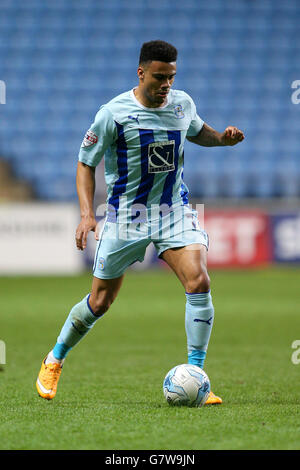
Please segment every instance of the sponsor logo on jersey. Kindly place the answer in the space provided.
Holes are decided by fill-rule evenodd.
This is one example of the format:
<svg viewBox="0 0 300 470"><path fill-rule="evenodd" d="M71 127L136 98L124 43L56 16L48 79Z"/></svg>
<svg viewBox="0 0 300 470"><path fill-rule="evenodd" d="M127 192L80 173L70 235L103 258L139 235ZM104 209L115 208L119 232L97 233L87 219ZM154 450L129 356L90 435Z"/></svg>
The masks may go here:
<svg viewBox="0 0 300 470"><path fill-rule="evenodd" d="M182 106L183 105L177 105L176 107L175 105L174 111L176 118L180 119L184 118L184 112Z"/></svg>
<svg viewBox="0 0 300 470"><path fill-rule="evenodd" d="M98 137L95 133L90 130L89 129L86 133L82 143L81 147L88 147L93 145L98 142Z"/></svg>
<svg viewBox="0 0 300 470"><path fill-rule="evenodd" d="M174 157L175 140L170 140L170 141L156 142L149 144L148 149L148 173L167 172L175 170Z"/></svg>

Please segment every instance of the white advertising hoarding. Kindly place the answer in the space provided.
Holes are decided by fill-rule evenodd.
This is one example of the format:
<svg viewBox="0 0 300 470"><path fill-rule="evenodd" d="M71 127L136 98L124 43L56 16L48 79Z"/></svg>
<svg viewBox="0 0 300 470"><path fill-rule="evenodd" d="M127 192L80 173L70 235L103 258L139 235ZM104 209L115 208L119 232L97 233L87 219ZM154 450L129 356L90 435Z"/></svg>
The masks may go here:
<svg viewBox="0 0 300 470"><path fill-rule="evenodd" d="M75 243L75 233L79 220L78 208L75 204L35 203L5 203L0 205L0 274L76 274L84 269L84 261L82 253L77 250Z"/></svg>

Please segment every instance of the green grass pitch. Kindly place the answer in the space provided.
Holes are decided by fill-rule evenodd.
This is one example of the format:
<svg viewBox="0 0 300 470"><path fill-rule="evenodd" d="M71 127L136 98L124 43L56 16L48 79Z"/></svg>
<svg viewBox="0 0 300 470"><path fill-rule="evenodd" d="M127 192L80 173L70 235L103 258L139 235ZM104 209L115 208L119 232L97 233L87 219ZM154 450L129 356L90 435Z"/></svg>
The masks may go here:
<svg viewBox="0 0 300 470"><path fill-rule="evenodd" d="M0 279L0 304L1 320L0 339L6 343L6 362L0 373L0 449L88 449L141 450L161 449L170 450L229 449L300 449L300 399L299 388L300 366L292 363L292 342L300 338L299 320L300 270L292 267L276 267L265 269L210 272L215 310L215 321L205 367L211 381L213 391L223 397L223 405L198 408L172 408L165 401L162 390L162 382L167 371L177 364L186 362L186 340L184 326L185 297L183 289L174 275L168 271L128 272L119 296L107 314L96 325L86 338L71 351L65 363L56 398L50 402L37 397L35 382L43 357L53 345L70 308L89 291L91 278L89 274L76 277L21 277Z"/></svg>

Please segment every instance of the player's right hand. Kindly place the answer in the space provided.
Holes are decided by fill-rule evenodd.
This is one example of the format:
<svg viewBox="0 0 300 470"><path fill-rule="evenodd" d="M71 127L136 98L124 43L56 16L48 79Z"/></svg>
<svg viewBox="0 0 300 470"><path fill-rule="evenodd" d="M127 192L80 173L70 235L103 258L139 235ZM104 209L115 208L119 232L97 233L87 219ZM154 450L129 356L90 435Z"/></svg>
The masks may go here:
<svg viewBox="0 0 300 470"><path fill-rule="evenodd" d="M87 238L88 234L90 231L94 231L96 230L97 222L95 218L93 217L84 217L86 218L82 218L80 223L77 228L76 233L76 238L75 236L77 249L82 251L86 248L87 244Z"/></svg>
<svg viewBox="0 0 300 470"><path fill-rule="evenodd" d="M222 135L222 141L224 145L229 146L233 146L242 141L245 137L243 132L237 128L233 126L228 126L225 130Z"/></svg>

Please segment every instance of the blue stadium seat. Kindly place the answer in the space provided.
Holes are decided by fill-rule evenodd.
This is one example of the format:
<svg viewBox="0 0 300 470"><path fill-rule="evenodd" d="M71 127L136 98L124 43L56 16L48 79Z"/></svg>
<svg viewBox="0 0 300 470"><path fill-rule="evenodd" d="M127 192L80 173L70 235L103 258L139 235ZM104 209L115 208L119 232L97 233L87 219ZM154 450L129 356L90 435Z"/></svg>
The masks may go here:
<svg viewBox="0 0 300 470"><path fill-rule="evenodd" d="M79 145L101 104L137 84L136 70L140 45L146 40L161 38L175 44L179 51L177 76L175 86L190 93L196 103L199 114L207 123L221 131L230 123L244 129L246 140L235 149L201 149L187 143L186 151L185 176L194 197L250 197L299 196L299 108L291 102L291 82L300 77L298 29L300 20L300 3L295 0L287 2L264 0L257 2L240 2L236 0L212 0L202 5L200 15L198 0L160 0L158 10L156 2L135 0L123 3L118 0L74 2L71 9L69 0L14 0L0 0L0 49L1 79L7 83L7 104L0 107L0 153L11 161L19 175L33 182L37 196L51 200L75 199L74 172Z"/></svg>
<svg viewBox="0 0 300 470"><path fill-rule="evenodd" d="M300 158L298 154L296 158L289 156L283 156L275 162L274 168L274 172L276 181L277 189L278 194L282 197L300 197Z"/></svg>

